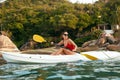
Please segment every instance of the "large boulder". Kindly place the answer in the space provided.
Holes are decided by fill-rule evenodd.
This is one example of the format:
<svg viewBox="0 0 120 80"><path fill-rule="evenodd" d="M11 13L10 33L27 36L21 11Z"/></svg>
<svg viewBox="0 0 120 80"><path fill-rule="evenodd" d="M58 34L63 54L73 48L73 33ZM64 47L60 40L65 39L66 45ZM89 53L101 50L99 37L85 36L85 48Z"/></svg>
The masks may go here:
<svg viewBox="0 0 120 80"><path fill-rule="evenodd" d="M109 50L116 51L120 51L120 29L117 30L116 31L115 29L114 34L116 41L115 43L107 46L108 51Z"/></svg>
<svg viewBox="0 0 120 80"><path fill-rule="evenodd" d="M91 45L93 46L89 46L82 48L84 47L79 47L77 50L77 52L81 52L92 51L99 50L99 47L96 45Z"/></svg>
<svg viewBox="0 0 120 80"><path fill-rule="evenodd" d="M0 37L0 51L19 51L19 50L15 44L10 40L10 38L5 35L4 36L1 32Z"/></svg>
<svg viewBox="0 0 120 80"><path fill-rule="evenodd" d="M98 40L96 44L97 45L100 47L103 47L106 42L106 38L102 38L98 39Z"/></svg>
<svg viewBox="0 0 120 80"><path fill-rule="evenodd" d="M96 40L90 40L92 41L88 41L84 43L83 42L82 48L94 45L96 44Z"/></svg>
<svg viewBox="0 0 120 80"><path fill-rule="evenodd" d="M22 51L33 49L35 49L35 48L37 45L36 41L35 43L31 38L30 40L21 46L20 49Z"/></svg>
<svg viewBox="0 0 120 80"><path fill-rule="evenodd" d="M120 51L120 46L118 45L113 45L115 44L111 45L108 45L107 48L109 50L116 51Z"/></svg>

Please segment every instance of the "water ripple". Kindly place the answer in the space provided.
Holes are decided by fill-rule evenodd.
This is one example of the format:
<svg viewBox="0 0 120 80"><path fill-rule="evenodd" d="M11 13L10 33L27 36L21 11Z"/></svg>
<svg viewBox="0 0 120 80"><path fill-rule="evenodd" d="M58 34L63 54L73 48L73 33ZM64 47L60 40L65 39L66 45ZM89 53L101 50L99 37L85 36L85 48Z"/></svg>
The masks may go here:
<svg viewBox="0 0 120 80"><path fill-rule="evenodd" d="M118 62L108 61L110 62L96 61L87 61L89 62L82 61L78 61L80 62L68 63L51 64L7 64L0 66L0 80L10 80L8 79L13 80L120 80L120 62L116 61Z"/></svg>

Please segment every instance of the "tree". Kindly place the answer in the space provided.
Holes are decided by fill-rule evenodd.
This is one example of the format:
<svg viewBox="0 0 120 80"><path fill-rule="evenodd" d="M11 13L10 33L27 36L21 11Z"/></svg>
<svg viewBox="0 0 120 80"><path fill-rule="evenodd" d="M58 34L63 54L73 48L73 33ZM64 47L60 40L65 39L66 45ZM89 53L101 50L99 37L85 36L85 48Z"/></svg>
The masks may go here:
<svg viewBox="0 0 120 80"><path fill-rule="evenodd" d="M78 24L77 22L77 27L79 31L81 31L85 28L89 26L89 25L93 23L92 19L90 18L92 17L85 13L80 13L78 17L79 19Z"/></svg>
<svg viewBox="0 0 120 80"><path fill-rule="evenodd" d="M109 16L107 17L110 17L109 20L110 23L114 25L119 24L120 26L120 0L111 0L104 6L110 9L107 11L107 12Z"/></svg>

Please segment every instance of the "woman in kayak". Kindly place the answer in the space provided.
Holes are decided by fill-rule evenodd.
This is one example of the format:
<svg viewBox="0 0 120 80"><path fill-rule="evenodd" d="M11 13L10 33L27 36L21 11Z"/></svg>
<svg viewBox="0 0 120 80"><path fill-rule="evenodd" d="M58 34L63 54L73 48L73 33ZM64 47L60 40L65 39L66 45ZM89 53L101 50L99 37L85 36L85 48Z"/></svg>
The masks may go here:
<svg viewBox="0 0 120 80"><path fill-rule="evenodd" d="M71 40L68 36L68 32L64 32L62 35L62 37L63 39L56 45L59 46L63 45L63 47L62 47L56 52L52 53L52 55L57 55L61 54L72 55L76 53L75 50L76 52L77 46L76 44L75 44L73 40Z"/></svg>

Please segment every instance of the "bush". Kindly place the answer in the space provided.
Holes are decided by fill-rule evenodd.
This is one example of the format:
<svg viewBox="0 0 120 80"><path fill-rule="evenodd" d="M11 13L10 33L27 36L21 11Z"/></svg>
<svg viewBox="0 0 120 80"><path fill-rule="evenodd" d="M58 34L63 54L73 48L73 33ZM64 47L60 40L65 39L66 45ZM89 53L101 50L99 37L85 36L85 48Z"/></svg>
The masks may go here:
<svg viewBox="0 0 120 80"><path fill-rule="evenodd" d="M82 38L79 38L75 39L75 44L76 42L77 46L82 46L83 43L87 41L91 40L91 36L86 36Z"/></svg>

